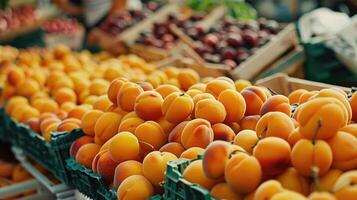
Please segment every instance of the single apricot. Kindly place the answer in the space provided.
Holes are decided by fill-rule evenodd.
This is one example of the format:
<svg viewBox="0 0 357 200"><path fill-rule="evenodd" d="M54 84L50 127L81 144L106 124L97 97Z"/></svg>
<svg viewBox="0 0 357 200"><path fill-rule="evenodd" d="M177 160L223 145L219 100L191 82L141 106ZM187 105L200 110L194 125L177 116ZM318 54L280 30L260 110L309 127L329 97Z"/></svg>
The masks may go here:
<svg viewBox="0 0 357 200"><path fill-rule="evenodd" d="M300 105L308 101L310 101L308 100L319 92L317 91L308 91L302 94L301 95L299 99L299 100L298 104Z"/></svg>
<svg viewBox="0 0 357 200"><path fill-rule="evenodd" d="M97 172L104 180L108 185L112 183L114 179L115 170L118 164L118 163L114 161L111 159L109 151L107 151L102 154L102 156L101 154L97 162Z"/></svg>
<svg viewBox="0 0 357 200"><path fill-rule="evenodd" d="M234 90L228 89L224 91L219 94L218 98L218 102L219 100L224 106L227 113L225 120L226 122L230 123L235 122L239 122L244 116L245 111L246 113L246 104L244 99L242 95L238 92Z"/></svg>
<svg viewBox="0 0 357 200"><path fill-rule="evenodd" d="M256 190L254 195L254 199L259 200L271 199L271 197L278 193L282 192L284 189L282 185L279 181L275 180L270 180L263 182Z"/></svg>
<svg viewBox="0 0 357 200"><path fill-rule="evenodd" d="M219 183L212 187L211 191L210 191L212 196L218 199L235 200L241 200L243 199L242 196L241 196L233 191L232 190L228 185L227 183Z"/></svg>
<svg viewBox="0 0 357 200"><path fill-rule="evenodd" d="M83 116L82 115L81 122L81 128L86 135L93 136L95 135L95 126L96 122L98 119L103 113L102 111L98 110L87 110Z"/></svg>
<svg viewBox="0 0 357 200"><path fill-rule="evenodd" d="M200 90L196 89L190 89L185 92L185 93L192 97L193 98L197 95L205 93Z"/></svg>
<svg viewBox="0 0 357 200"><path fill-rule="evenodd" d="M179 158L181 155L185 150L183 146L179 143L175 142L170 142L172 143L168 143L162 146L159 150L161 152L168 152L173 154L177 157Z"/></svg>
<svg viewBox="0 0 357 200"><path fill-rule="evenodd" d="M295 128L289 135L288 139L287 140L291 147L292 147L301 139L303 139L303 137L300 133L299 128Z"/></svg>
<svg viewBox="0 0 357 200"><path fill-rule="evenodd" d="M354 200L357 194L357 187L356 183L357 177L357 170L352 170L344 173L338 178L332 190L334 192L334 196L335 196L337 200Z"/></svg>
<svg viewBox="0 0 357 200"><path fill-rule="evenodd" d="M19 83L20 84L25 81L25 74L23 70L23 69L16 67L12 67L7 73L7 80L9 83L11 85L16 87Z"/></svg>
<svg viewBox="0 0 357 200"><path fill-rule="evenodd" d="M325 174L329 170L331 166L333 157L331 149L328 144L328 143L322 140L311 141L306 139L300 139L294 146L291 152L291 160L292 164L298 171L300 173L305 176L312 176L312 167L318 167L318 174L321 175Z"/></svg>
<svg viewBox="0 0 357 200"><path fill-rule="evenodd" d="M75 160L80 164L84 165L86 168L91 169L92 165L92 162L95 156L99 153L100 147L100 145L93 143L87 143L89 144L85 144L80 147L76 154Z"/></svg>
<svg viewBox="0 0 357 200"><path fill-rule="evenodd" d="M119 92L121 87L124 83L128 81L126 78L120 77L122 78L117 78L112 81L109 86L107 94L108 94L108 98L113 104L117 104L117 100L118 92Z"/></svg>
<svg viewBox="0 0 357 200"><path fill-rule="evenodd" d="M250 130L254 130L254 131L256 130L256 126L260 118L260 115L253 115L249 116L243 117L239 124L240 124L240 129L242 130L246 130L246 129Z"/></svg>
<svg viewBox="0 0 357 200"><path fill-rule="evenodd" d="M181 92L179 88L173 85L168 84L164 84L159 86L154 90L157 92L161 95L164 100L168 95L169 95L175 92Z"/></svg>
<svg viewBox="0 0 357 200"><path fill-rule="evenodd" d="M236 135L234 139L233 144L237 145L241 147L246 151L252 155L253 149L257 143L258 143L259 139L255 131L251 130L242 130Z"/></svg>
<svg viewBox="0 0 357 200"><path fill-rule="evenodd" d="M92 81L89 87L90 94L93 95L98 96L105 95L107 93L110 83L108 81L101 79L96 79Z"/></svg>
<svg viewBox="0 0 357 200"><path fill-rule="evenodd" d="M115 188L119 187L124 180L129 177L133 175L143 175L142 168L142 163L139 162L134 160L129 160L121 163L115 168L114 181L114 188Z"/></svg>
<svg viewBox="0 0 357 200"><path fill-rule="evenodd" d="M221 140L229 142L233 141L235 134L233 130L228 126L222 123L217 123L212 126L212 128L214 135L214 140Z"/></svg>
<svg viewBox="0 0 357 200"><path fill-rule="evenodd" d="M120 126L119 124L118 132L126 131L130 132L134 134L137 127L145 122L145 121L137 117L132 117L134 118L129 118L121 121Z"/></svg>
<svg viewBox="0 0 357 200"><path fill-rule="evenodd" d="M137 115L141 118L145 120L154 120L159 119L162 115L161 106L162 108L163 99L160 94L154 91L145 91L136 97L134 109Z"/></svg>
<svg viewBox="0 0 357 200"><path fill-rule="evenodd" d="M176 142L181 143L181 135L184 128L189 121L184 121L180 123L175 126L176 127L172 129L168 136L168 142Z"/></svg>
<svg viewBox="0 0 357 200"><path fill-rule="evenodd" d="M28 105L29 102L28 101L25 97L19 96L14 96L16 97L12 97L7 103L5 109L5 113L8 114L12 113L13 110L17 107L23 105Z"/></svg>
<svg viewBox="0 0 357 200"><path fill-rule="evenodd" d="M205 148L213 141L214 135L209 121L202 119L196 119L192 120L187 123L182 131L181 136L181 144L187 149L191 147L198 147Z"/></svg>
<svg viewBox="0 0 357 200"><path fill-rule="evenodd" d="M246 110L245 115L247 116L254 115L258 115L260 112L261 108L263 104L267 99L267 95L263 89L259 87L253 86L249 86L241 91L241 93L245 100L246 104Z"/></svg>
<svg viewBox="0 0 357 200"><path fill-rule="evenodd" d="M278 137L283 139L286 140L288 139L289 135L294 129L294 125L290 117L285 114L281 112L269 112L261 117L258 122L256 126L256 132L258 136L258 137L262 138L267 137Z"/></svg>
<svg viewBox="0 0 357 200"><path fill-rule="evenodd" d="M210 99L203 99L198 102L195 107L195 117L207 120L211 123L213 124L222 122L225 120L227 112L223 104L220 102L216 100Z"/></svg>
<svg viewBox="0 0 357 200"><path fill-rule="evenodd" d="M184 91L186 91L193 85L199 82L200 78L198 73L192 69L186 68L187 69L182 69L177 76L177 80L178 80L181 87Z"/></svg>
<svg viewBox="0 0 357 200"><path fill-rule="evenodd" d="M139 155L139 150L140 148L138 139L132 133L128 132L120 132L113 137L111 142L109 145L109 151L112 159L117 162L120 163L127 160L132 160L136 159Z"/></svg>
<svg viewBox="0 0 357 200"><path fill-rule="evenodd" d="M112 104L111 102L106 95L101 95L103 96L99 96L97 99L93 104L93 109L95 109L103 111L103 112L107 110Z"/></svg>
<svg viewBox="0 0 357 200"><path fill-rule="evenodd" d="M55 92L54 97L56 101L59 105L61 105L66 102L70 102L75 103L77 102L77 97L75 93L72 89L68 88L62 88L60 89L59 89Z"/></svg>
<svg viewBox="0 0 357 200"><path fill-rule="evenodd" d="M73 157L75 157L80 147L86 144L90 143L94 143L94 141L93 137L87 136L83 136L77 139L71 144L70 149L70 155Z"/></svg>
<svg viewBox="0 0 357 200"><path fill-rule="evenodd" d="M191 114L193 110L194 106L192 98L188 95L184 93L175 92L167 96L162 104L162 112L168 122L174 123L178 123L183 121L187 119Z"/></svg>
<svg viewBox="0 0 357 200"><path fill-rule="evenodd" d="M149 144L153 146L155 150L159 150L167 141L167 139L166 135L160 125L154 121L146 121L138 126L135 130L135 136L139 139L137 140L142 141Z"/></svg>
<svg viewBox="0 0 357 200"><path fill-rule="evenodd" d="M139 85L131 82L125 82L121 87L119 93L118 91L117 100L117 105L118 105L125 111L130 112L134 110L135 102L136 98L144 91Z"/></svg>
<svg viewBox="0 0 357 200"><path fill-rule="evenodd" d="M224 91L228 89L234 90L235 92L235 85L230 82L230 81L219 79L217 78L207 83L205 92L209 93L218 98L220 94Z"/></svg>
<svg viewBox="0 0 357 200"><path fill-rule="evenodd" d="M277 137L267 137L260 140L254 148L253 151L253 155L259 162L261 166L264 175L269 177L277 175L283 172L290 164L290 157L291 149L289 143L282 139Z"/></svg>
<svg viewBox="0 0 357 200"><path fill-rule="evenodd" d="M207 99L211 99L215 100L215 98L212 94L208 93L201 93L203 94L199 94L195 96L192 98L195 106L196 106L196 105L200 100Z"/></svg>
<svg viewBox="0 0 357 200"><path fill-rule="evenodd" d="M276 111L281 112L285 114L290 117L292 112L291 109L291 107L289 103L289 99L286 97L282 95L275 95L267 99L267 101L263 103L263 104L260 111L260 115L264 116L263 115L269 112L273 112Z"/></svg>
<svg viewBox="0 0 357 200"><path fill-rule="evenodd" d="M30 97L36 92L40 91L40 85L34 80L30 79L26 79L25 81L17 85L16 90L18 95L26 97Z"/></svg>
<svg viewBox="0 0 357 200"><path fill-rule="evenodd" d="M200 154L204 153L205 149L198 147L192 147L187 149L181 154L180 158L183 158L191 160L196 159Z"/></svg>
<svg viewBox="0 0 357 200"><path fill-rule="evenodd" d="M155 186L159 186L165 179L165 177L167 162L172 161L177 159L177 158L174 154L167 152L153 151L146 156L143 161L143 175Z"/></svg>
<svg viewBox="0 0 357 200"><path fill-rule="evenodd" d="M97 136L101 143L104 143L111 138L117 133L121 119L121 116L116 113L110 112L104 112L96 121L94 128L94 131L96 138Z"/></svg>
<svg viewBox="0 0 357 200"><path fill-rule="evenodd" d="M125 179L120 185L117 192L118 200L142 200L149 199L150 197L154 195L154 189L152 185L147 178L141 175L132 175Z"/></svg>
<svg viewBox="0 0 357 200"><path fill-rule="evenodd" d="M183 178L192 183L197 184L206 189L209 190L217 183L217 181L213 179L208 178L205 174L203 169L203 165L202 160L197 160L192 162L186 167L186 168L183 173Z"/></svg>
<svg viewBox="0 0 357 200"><path fill-rule="evenodd" d="M300 193L306 196L307 195L309 194L309 180L305 177L300 174L295 168L291 167L285 170L285 171L277 177L276 176L276 180L280 182L284 189L286 189Z"/></svg>

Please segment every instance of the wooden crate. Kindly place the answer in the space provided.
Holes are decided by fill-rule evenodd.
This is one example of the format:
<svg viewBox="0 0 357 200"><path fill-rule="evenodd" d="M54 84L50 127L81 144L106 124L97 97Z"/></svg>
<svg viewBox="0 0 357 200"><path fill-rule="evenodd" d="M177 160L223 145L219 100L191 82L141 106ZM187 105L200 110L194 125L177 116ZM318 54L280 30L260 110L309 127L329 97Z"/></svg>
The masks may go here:
<svg viewBox="0 0 357 200"><path fill-rule="evenodd" d="M346 92L350 92L350 88L343 87L334 85L317 82L305 80L297 78L293 78L283 73L279 73L272 76L264 78L260 80L256 81L255 85L259 86L263 86L273 90L274 91L280 94L287 95L285 96L289 95L292 91L299 89L305 89L309 91L314 90L320 90L326 88L339 88L345 91Z"/></svg>

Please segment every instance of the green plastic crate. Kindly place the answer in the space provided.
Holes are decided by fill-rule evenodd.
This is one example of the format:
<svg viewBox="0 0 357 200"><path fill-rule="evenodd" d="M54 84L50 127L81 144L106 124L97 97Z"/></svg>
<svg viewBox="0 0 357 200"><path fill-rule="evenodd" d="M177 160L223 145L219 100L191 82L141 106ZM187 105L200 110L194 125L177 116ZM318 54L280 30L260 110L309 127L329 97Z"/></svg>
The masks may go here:
<svg viewBox="0 0 357 200"><path fill-rule="evenodd" d="M83 194L88 197L92 199L115 200L117 199L117 195L116 190L108 188L103 179L99 174L95 173L91 170L76 162L72 157L66 160L68 170L70 171L71 176L73 185ZM159 195L155 195L150 198L150 200L161 200L164 198Z"/></svg>
<svg viewBox="0 0 357 200"><path fill-rule="evenodd" d="M24 124L18 123L13 120L7 115L4 112L3 115L4 131L12 144L18 147L24 151L27 156L34 160L38 162L42 165L48 170L58 179L67 184L70 184L69 174L66 167L66 159L70 157L69 152L70 147L73 141L80 137L84 135L81 129L75 129L68 133L64 132L52 133L51 141L47 142L42 136L34 132L31 128Z"/></svg>
<svg viewBox="0 0 357 200"><path fill-rule="evenodd" d="M185 169L193 160L182 159L178 159L168 163L166 173L165 188L164 199L171 200L189 200L187 199L194 200L214 200L217 198L212 197L209 191L196 184L191 183L184 179L182 174Z"/></svg>

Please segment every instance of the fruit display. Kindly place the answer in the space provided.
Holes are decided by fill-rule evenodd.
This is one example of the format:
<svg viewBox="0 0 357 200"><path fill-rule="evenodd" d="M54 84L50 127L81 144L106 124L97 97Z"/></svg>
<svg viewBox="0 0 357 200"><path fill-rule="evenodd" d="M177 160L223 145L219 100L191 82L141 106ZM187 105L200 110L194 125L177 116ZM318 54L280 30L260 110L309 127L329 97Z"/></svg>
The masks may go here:
<svg viewBox="0 0 357 200"><path fill-rule="evenodd" d="M194 41L191 45L196 52L207 62L217 64L224 64L232 68L236 67L250 56L259 48L263 46L275 35L279 32L280 26L276 21L263 19L263 18L256 21L243 22L237 21L228 18L211 27L207 32L200 31L198 27L187 30L186 34Z"/></svg>
<svg viewBox="0 0 357 200"><path fill-rule="evenodd" d="M4 10L0 12L0 33L6 32L8 31L12 31L22 27L30 25L34 23L36 19L35 15L35 11L33 7L28 5L19 7L13 8L11 8Z"/></svg>
<svg viewBox="0 0 357 200"><path fill-rule="evenodd" d="M198 28L194 28L194 23L204 19L204 14L194 12L188 19L182 16L177 16L173 14L168 15L166 21L162 22L157 22L153 24L152 30L143 32L141 33L139 38L135 41L138 43L153 47L164 49L171 49L176 46L178 39L177 35L171 30L170 26L175 25L184 31L192 31L192 29L199 31L204 31Z"/></svg>
<svg viewBox="0 0 357 200"><path fill-rule="evenodd" d="M144 8L141 10L127 10L108 16L106 20L100 24L99 28L106 33L111 36L115 36L119 34L125 30L126 29L132 26L146 18L153 12L157 11L162 5L161 3L157 2L150 2L146 4L144 4Z"/></svg>

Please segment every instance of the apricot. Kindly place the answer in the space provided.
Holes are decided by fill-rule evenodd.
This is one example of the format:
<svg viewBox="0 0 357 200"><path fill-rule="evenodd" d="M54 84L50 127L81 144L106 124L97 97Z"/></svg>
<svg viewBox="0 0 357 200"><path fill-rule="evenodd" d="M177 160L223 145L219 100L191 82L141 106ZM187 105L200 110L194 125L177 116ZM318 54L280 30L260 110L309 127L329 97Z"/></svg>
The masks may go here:
<svg viewBox="0 0 357 200"><path fill-rule="evenodd" d="M352 170L342 174L337 180L333 188L334 196L335 196L337 200L354 200L357 194L357 187L356 183L357 177L357 170Z"/></svg>
<svg viewBox="0 0 357 200"><path fill-rule="evenodd" d="M90 94L93 95L98 96L105 95L107 93L110 83L108 81L101 79L96 79L92 81L89 87Z"/></svg>
<svg viewBox="0 0 357 200"><path fill-rule="evenodd" d="M349 124L343 127L338 131L341 131L346 132L356 137L357 137L357 124L355 123L353 124Z"/></svg>
<svg viewBox="0 0 357 200"><path fill-rule="evenodd" d="M281 183L276 180L270 180L263 182L256 190L254 195L254 199L259 200L271 199L271 197L278 193L282 192L284 189Z"/></svg>
<svg viewBox="0 0 357 200"><path fill-rule="evenodd" d="M104 143L105 142L111 138L117 133L121 119L121 116L116 113L110 112L105 112L98 118L95 124L94 129L95 136L99 138L100 143Z"/></svg>
<svg viewBox="0 0 357 200"><path fill-rule="evenodd" d="M40 113L47 112L56 112L58 109L59 108L57 103L54 100L50 99L37 99L32 102L32 106L37 109Z"/></svg>
<svg viewBox="0 0 357 200"><path fill-rule="evenodd" d="M154 90L157 92L161 95L164 100L168 95L169 95L175 92L181 92L179 88L173 85L168 84L164 84L159 86Z"/></svg>
<svg viewBox="0 0 357 200"><path fill-rule="evenodd" d="M50 88L51 92L56 93L56 91L57 91L62 88L74 89L74 84L72 80L68 77L66 76L64 76L54 82L51 86Z"/></svg>
<svg viewBox="0 0 357 200"><path fill-rule="evenodd" d="M287 190L284 190L284 191L277 193L270 198L270 200L306 200L305 196L302 195L296 192L291 191Z"/></svg>
<svg viewBox="0 0 357 200"><path fill-rule="evenodd" d="M226 164L230 157L233 151L233 149L230 143L223 141L215 141L213 142L207 146L206 150L203 156L202 163L205 174L208 178L213 179L218 179L224 176L224 172Z"/></svg>
<svg viewBox="0 0 357 200"><path fill-rule="evenodd" d="M95 109L103 111L103 112L107 110L112 104L111 102L106 95L101 95L103 96L99 96L97 99L93 104L93 109Z"/></svg>
<svg viewBox="0 0 357 200"><path fill-rule="evenodd" d="M93 143L89 143L81 146L77 152L75 158L76 162L85 166L86 168L91 169L92 165L92 162L95 156L99 153L100 147L100 145Z"/></svg>
<svg viewBox="0 0 357 200"><path fill-rule="evenodd" d="M125 179L120 185L117 192L118 200L145 200L150 198L154 193L154 189L152 185L147 178L141 175L132 175Z"/></svg>
<svg viewBox="0 0 357 200"><path fill-rule="evenodd" d="M74 102L65 102L60 105L60 110L62 110L66 112L68 112L74 108L76 107L76 103Z"/></svg>
<svg viewBox="0 0 357 200"><path fill-rule="evenodd" d="M118 163L114 161L111 159L109 151L107 151L102 154L102 156L101 154L97 162L97 171L100 176L103 177L104 180L108 185L112 183L114 179L115 170L118 164Z"/></svg>
<svg viewBox="0 0 357 200"><path fill-rule="evenodd" d="M206 90L206 87L207 85L203 83L197 83L193 85L189 88L189 90L192 89L199 90L203 92L207 91Z"/></svg>
<svg viewBox="0 0 357 200"><path fill-rule="evenodd" d="M327 141L330 147L332 152L333 160L332 167L346 171L347 170L351 170L356 168L357 166L357 138L353 136L354 135L342 131L338 131L336 135L328 140Z"/></svg>
<svg viewBox="0 0 357 200"><path fill-rule="evenodd" d="M186 91L186 95L187 94L193 98L197 95L205 93L200 90L194 89L190 89Z"/></svg>
<svg viewBox="0 0 357 200"><path fill-rule="evenodd" d="M37 91L39 92L35 92L30 98L31 100L31 104L33 104L36 100L43 99L48 99L49 97L49 93L48 95L47 91Z"/></svg>
<svg viewBox="0 0 357 200"><path fill-rule="evenodd" d="M161 152L168 152L173 154L177 157L180 157L181 155L185 150L183 146L179 143L175 142L170 142L172 143L168 143L162 146L159 150Z"/></svg>
<svg viewBox="0 0 357 200"><path fill-rule="evenodd" d="M211 195L216 198L218 199L235 200L239 200L243 199L240 195L231 190L231 188L227 185L229 184L223 183L219 183L212 187L211 191Z"/></svg>
<svg viewBox="0 0 357 200"><path fill-rule="evenodd" d="M291 152L291 161L293 166L297 169L299 173L303 174L305 176L312 176L312 167L318 167L318 174L321 175L325 174L329 170L331 166L333 157L331 149L328 144L328 143L322 140L312 141L305 139L300 139L294 146Z"/></svg>
<svg viewBox="0 0 357 200"><path fill-rule="evenodd" d="M169 78L176 78L179 72L178 68L169 66L170 67L165 67L161 69L167 76Z"/></svg>
<svg viewBox="0 0 357 200"><path fill-rule="evenodd" d="M298 104L300 105L308 101L310 101L308 100L319 92L317 91L309 91L307 92L306 92L302 94L301 95L299 99L299 100Z"/></svg>
<svg viewBox="0 0 357 200"><path fill-rule="evenodd" d="M222 122L225 120L227 112L226 111L224 105L220 102L216 100L210 99L203 99L198 102L195 107L195 117L198 118L204 119L208 121L213 124Z"/></svg>
<svg viewBox="0 0 357 200"><path fill-rule="evenodd" d="M26 108L22 108L23 109L24 109L24 111L20 118L19 117L18 122L22 122L23 123L27 121L32 118L38 118L40 116L40 112L36 109L32 107L26 107ZM12 118L16 119L18 118L14 117ZM20 106L20 110L21 108Z"/></svg>
<svg viewBox="0 0 357 200"><path fill-rule="evenodd" d="M293 147L296 143L297 142L301 139L303 139L302 135L300 133L299 128L295 128L289 135L288 139L287 140L291 147Z"/></svg>
<svg viewBox="0 0 357 200"><path fill-rule="evenodd" d="M168 139L169 142L176 142L181 143L181 135L184 128L189 121L184 121L180 123L175 126L175 128L173 128L169 134Z"/></svg>
<svg viewBox="0 0 357 200"><path fill-rule="evenodd" d="M337 180L342 174L343 173L341 170L335 169L330 169L327 173L322 176L318 177L319 187L319 188L321 191L325 191L332 192L332 190ZM315 191L316 190L316 186L315 184L311 184L311 191Z"/></svg>
<svg viewBox="0 0 357 200"><path fill-rule="evenodd" d="M11 97L16 95L16 89L15 87L5 83L3 87L2 96L1 94L1 99L0 99L2 102L3 104L3 101L10 99Z"/></svg>
<svg viewBox="0 0 357 200"><path fill-rule="evenodd" d="M237 145L241 147L246 151L252 155L253 149L258 142L259 140L255 131L251 130L242 130L236 135L234 139L233 144Z"/></svg>
<svg viewBox="0 0 357 200"><path fill-rule="evenodd" d="M254 115L258 115L264 102L267 100L267 96L264 90L261 88L254 86L249 86L241 91L241 93L245 100L246 104L246 110L245 115L247 116Z"/></svg>
<svg viewBox="0 0 357 200"><path fill-rule="evenodd" d="M135 136L139 139L137 140L142 141L149 144L153 146L155 150L158 150L159 149L166 143L167 139L166 135L163 131L159 124L154 121L147 121L139 125L135 130Z"/></svg>
<svg viewBox="0 0 357 200"><path fill-rule="evenodd" d="M198 94L192 98L195 106L200 100L207 99L211 99L215 100L215 98L212 94L206 93L201 93L203 94Z"/></svg>
<svg viewBox="0 0 357 200"><path fill-rule="evenodd" d="M109 86L107 94L108 94L108 98L113 104L117 104L117 100L118 92L119 92L121 87L124 83L128 81L126 78L124 78L120 77L122 78L117 78L112 81Z"/></svg>
<svg viewBox="0 0 357 200"><path fill-rule="evenodd" d="M70 102L75 103L77 102L77 97L75 93L72 89L66 88L62 88L60 89L59 89L55 92L54 97L56 101L59 105L61 105L66 102Z"/></svg>
<svg viewBox="0 0 357 200"><path fill-rule="evenodd" d="M181 154L180 158L183 158L191 160L196 159L200 154L204 153L205 149L198 147L192 147L187 149Z"/></svg>
<svg viewBox="0 0 357 200"><path fill-rule="evenodd" d="M170 132L176 127L176 123L171 123L166 120L165 117L162 117L158 120L155 121L160 125L164 132L167 137L168 137Z"/></svg>
<svg viewBox="0 0 357 200"><path fill-rule="evenodd" d="M123 116L122 121L123 121L130 118L139 118L134 111L130 112L129 112L124 115Z"/></svg>
<svg viewBox="0 0 357 200"><path fill-rule="evenodd" d="M152 84L148 82L142 81L144 82L139 82L135 83L137 84L145 91L149 91L154 89Z"/></svg>
<svg viewBox="0 0 357 200"><path fill-rule="evenodd" d="M71 144L70 149L70 155L73 157L75 157L80 147L86 144L93 143L94 143L94 141L93 137L87 136L83 136L77 139Z"/></svg>
<svg viewBox="0 0 357 200"><path fill-rule="evenodd" d="M137 117L132 117L134 118L129 118L121 121L120 125L119 126L118 132L126 131L130 132L134 134L137 127L145 122L145 121Z"/></svg>
<svg viewBox="0 0 357 200"><path fill-rule="evenodd" d="M241 79L240 80L236 80L234 84L235 84L235 87L238 92L240 92L247 87L252 85L250 81Z"/></svg>
<svg viewBox="0 0 357 200"><path fill-rule="evenodd" d="M250 115L252 116L247 116L242 118L242 119L239 123L241 131L242 130L246 130L246 129L250 130L254 130L254 131L256 130L256 126L260 118L260 115Z"/></svg>
<svg viewBox="0 0 357 200"><path fill-rule="evenodd" d="M184 91L186 91L193 85L199 82L200 78L198 73L195 71L191 69L185 68L187 69L182 69L177 76L177 80L178 80L181 87Z"/></svg>
<svg viewBox="0 0 357 200"><path fill-rule="evenodd" d="M348 113L344 105L338 100L334 98L328 97L321 98L316 98L304 103L299 110L298 121L300 125L300 132L303 137L309 139L327 139L333 137L337 132L341 128L347 124L348 120Z"/></svg>
<svg viewBox="0 0 357 200"><path fill-rule="evenodd" d="M125 111L121 109L121 107L114 104L111 104L106 110L106 112L114 112L119 114L123 116L127 114L128 112Z"/></svg>
<svg viewBox="0 0 357 200"><path fill-rule="evenodd" d="M297 104L299 103L299 98L300 100L301 95L308 91L304 89L299 89L292 91L288 96L288 100L289 98L290 105Z"/></svg>
<svg viewBox="0 0 357 200"><path fill-rule="evenodd" d="M145 120L154 120L159 119L162 115L161 108L163 101L163 99L160 94L154 91L144 91L144 92L137 96L135 103L134 109L137 115L141 118Z"/></svg>
<svg viewBox="0 0 357 200"><path fill-rule="evenodd" d="M137 159L136 158L139 156L139 152L140 148L138 139L132 133L128 132L120 132L113 137L111 142L109 145L109 151L112 159L117 162L120 163L124 161Z"/></svg>
<svg viewBox="0 0 357 200"><path fill-rule="evenodd" d="M244 116L245 111L246 113L246 104L244 99L242 95L238 92L234 90L229 89L224 91L218 96L218 101L220 101L224 106L226 110L227 114L225 120L226 122L230 123L235 122L239 122Z"/></svg>
<svg viewBox="0 0 357 200"><path fill-rule="evenodd" d="M300 193L306 196L307 195L309 194L309 183L308 179L301 175L295 168L291 167L290 167L284 172L275 179L280 182L283 187L283 188Z"/></svg>
<svg viewBox="0 0 357 200"><path fill-rule="evenodd" d="M331 194L327 192L314 192L310 194L307 198L309 200L336 200L336 198Z"/></svg>
<svg viewBox="0 0 357 200"><path fill-rule="evenodd" d="M25 81L17 85L16 90L18 95L30 98L34 93L39 91L40 89L40 85L34 80L30 79L26 79Z"/></svg>
<svg viewBox="0 0 357 200"><path fill-rule="evenodd" d="M181 136L181 144L187 149L191 147L197 147L206 148L213 140L214 136L213 131L211 127L210 122L204 119L196 119L192 120L187 123L182 131Z"/></svg>
<svg viewBox="0 0 357 200"><path fill-rule="evenodd" d="M118 91L117 100L117 105L118 105L125 111L130 112L134 110L135 102L136 98L144 91L139 85L131 82L125 82L121 87L119 93Z"/></svg>
<svg viewBox="0 0 357 200"><path fill-rule="evenodd" d="M174 123L178 123L183 121L188 118L191 114L193 110L194 106L192 98L188 95L184 93L175 92L167 96L164 100L162 104L162 112L168 122Z"/></svg>
<svg viewBox="0 0 357 200"><path fill-rule="evenodd" d="M258 122L256 126L256 132L258 136L258 137L262 138L269 137L278 137L283 139L286 140L288 139L289 135L294 129L295 128L293 123L289 116L281 112L269 112L261 117Z"/></svg>
<svg viewBox="0 0 357 200"><path fill-rule="evenodd" d="M235 134L233 130L228 126L222 123L217 123L212 126L212 128L214 135L214 140L221 140L229 142L233 141Z"/></svg>
<svg viewBox="0 0 357 200"><path fill-rule="evenodd" d="M12 181L16 183L23 182L32 178L33 178L31 174L23 167L21 165L17 165L13 171L12 176Z"/></svg>
<svg viewBox="0 0 357 200"><path fill-rule="evenodd" d="M139 162L134 160L129 160L121 163L115 168L114 181L114 188L115 188L119 187L124 180L129 177L133 175L143 175L142 168L142 163Z"/></svg>
<svg viewBox="0 0 357 200"><path fill-rule="evenodd" d="M93 136L95 135L95 126L96 122L98 119L103 113L102 111L98 110L89 110L82 116L81 121L81 128L82 130L86 135Z"/></svg>
<svg viewBox="0 0 357 200"><path fill-rule="evenodd" d="M68 114L67 118L75 118L80 120L87 111L91 110L91 106L88 105L88 106L85 104L81 104L83 105L77 106L75 107L68 112Z"/></svg>
<svg viewBox="0 0 357 200"><path fill-rule="evenodd" d="M79 94L86 90L89 90L90 82L91 81L85 78L80 77L80 75L76 76L72 76L71 78L74 84L74 92L75 90L76 94Z"/></svg>
<svg viewBox="0 0 357 200"><path fill-rule="evenodd" d="M291 149L289 143L282 139L277 137L267 137L260 140L254 148L253 151L253 155L259 162L261 166L264 175L269 177L277 175L283 172L290 164L290 155Z"/></svg>
<svg viewBox="0 0 357 200"><path fill-rule="evenodd" d="M291 107L289 103L289 99L286 97L282 95L275 95L271 97L267 99L267 100L262 106L260 111L260 115L263 115L269 112L273 112L276 111L281 112L285 114L290 117L292 112L291 109Z"/></svg>
<svg viewBox="0 0 357 200"><path fill-rule="evenodd" d="M20 68L16 67L13 67L8 71L7 76L7 80L9 84L13 86L18 86L16 85L20 84L25 81L25 75L24 71Z"/></svg>
<svg viewBox="0 0 357 200"><path fill-rule="evenodd" d="M57 130L59 132L71 132L73 129L80 128L80 124L69 121L64 121L62 122L58 125Z"/></svg>
<svg viewBox="0 0 357 200"><path fill-rule="evenodd" d="M212 94L214 97L218 98L219 95L224 91L228 89L234 90L235 92L235 85L230 82L230 81L219 79L214 79L207 83L205 92Z"/></svg>
<svg viewBox="0 0 357 200"><path fill-rule="evenodd" d="M262 170L258 160L256 158L245 153L237 153L232 156L228 161L225 168L225 180L232 190L241 194L245 194L251 192L256 189L261 181L262 177ZM249 176L246 175L249 174Z"/></svg>
<svg viewBox="0 0 357 200"><path fill-rule="evenodd" d="M354 92L349 100L352 111L352 120L355 122L357 122L357 92Z"/></svg>
<svg viewBox="0 0 357 200"><path fill-rule="evenodd" d="M24 105L28 105L29 102L28 101L25 97L19 96L14 96L16 97L12 97L7 103L5 109L5 113L9 115L14 109L20 106Z"/></svg>
<svg viewBox="0 0 357 200"><path fill-rule="evenodd" d="M39 118L31 118L29 119L24 123L27 124L34 132L39 133L40 133L40 122Z"/></svg>
<svg viewBox="0 0 357 200"><path fill-rule="evenodd" d="M202 160L197 160L192 162L186 167L186 168L183 173L183 178L192 183L193 183L197 184L206 189L209 190L217 183L217 181L213 179L208 178L204 173L203 164Z"/></svg>
<svg viewBox="0 0 357 200"><path fill-rule="evenodd" d="M166 152L155 151L151 152L144 158L143 163L143 168L142 166L143 171L143 175L155 186L159 186L165 179L165 177L167 162L172 161L177 159L177 158L174 154L167 152Z"/></svg>

